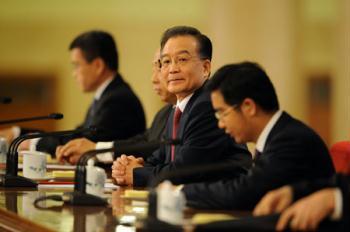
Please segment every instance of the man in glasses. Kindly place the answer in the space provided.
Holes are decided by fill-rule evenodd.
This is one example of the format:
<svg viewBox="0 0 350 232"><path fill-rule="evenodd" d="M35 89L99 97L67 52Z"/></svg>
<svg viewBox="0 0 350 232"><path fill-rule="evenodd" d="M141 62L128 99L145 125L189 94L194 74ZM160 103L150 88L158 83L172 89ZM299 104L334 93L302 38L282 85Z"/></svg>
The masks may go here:
<svg viewBox="0 0 350 232"><path fill-rule="evenodd" d="M244 145L238 145L226 135L216 126L217 122L210 100L209 93L203 89L210 74L211 68L212 46L210 39L193 27L179 26L166 30L161 40L161 60L160 58L162 76L167 86L168 91L176 95L177 103L168 121L165 135L168 138L181 140L181 144L162 147L156 151L145 162L132 156L123 155L114 162L112 169L112 175L118 184L123 185L145 186L151 180L162 172L175 170L186 167L224 161L232 163L232 169L226 172L222 171L215 174L206 175L202 173L197 173L187 178L174 178L174 183L184 183L229 177L234 178L245 172L251 162L251 156Z"/></svg>
<svg viewBox="0 0 350 232"><path fill-rule="evenodd" d="M303 180L314 180L320 178L330 178L334 173L334 168L327 147L318 135L303 123L293 118L288 114L279 109L278 99L274 88L269 78L265 72L259 65L249 62L245 62L237 64L227 65L219 69L214 75L209 84L212 102L218 118L218 126L239 143L250 142L256 143L256 149L253 166L247 174L235 179L185 185L183 189L189 206L199 208L222 209L235 209L252 210L256 204L267 191L274 189L283 185Z"/></svg>

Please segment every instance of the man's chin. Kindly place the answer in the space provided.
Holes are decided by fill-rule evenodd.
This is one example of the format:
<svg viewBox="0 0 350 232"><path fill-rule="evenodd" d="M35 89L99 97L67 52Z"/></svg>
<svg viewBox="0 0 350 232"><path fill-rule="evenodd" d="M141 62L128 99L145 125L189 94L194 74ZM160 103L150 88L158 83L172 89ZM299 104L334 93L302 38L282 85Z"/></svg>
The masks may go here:
<svg viewBox="0 0 350 232"><path fill-rule="evenodd" d="M181 94L182 93L181 89L178 88L168 87L168 91L172 94L176 94L174 95Z"/></svg>
<svg viewBox="0 0 350 232"><path fill-rule="evenodd" d="M234 135L230 134L230 137L237 143L242 143L240 138L235 137Z"/></svg>

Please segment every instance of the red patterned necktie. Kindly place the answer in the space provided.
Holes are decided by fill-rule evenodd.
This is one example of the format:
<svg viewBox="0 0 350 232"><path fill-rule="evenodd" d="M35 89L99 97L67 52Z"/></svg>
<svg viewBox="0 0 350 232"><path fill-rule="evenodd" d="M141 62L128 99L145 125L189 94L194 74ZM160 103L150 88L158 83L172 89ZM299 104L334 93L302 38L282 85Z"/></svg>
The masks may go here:
<svg viewBox="0 0 350 232"><path fill-rule="evenodd" d="M182 113L179 107L176 107L175 112L173 116L172 139L176 139L177 132L178 126L180 119ZM175 157L175 145L172 145L171 148L171 161L173 161Z"/></svg>

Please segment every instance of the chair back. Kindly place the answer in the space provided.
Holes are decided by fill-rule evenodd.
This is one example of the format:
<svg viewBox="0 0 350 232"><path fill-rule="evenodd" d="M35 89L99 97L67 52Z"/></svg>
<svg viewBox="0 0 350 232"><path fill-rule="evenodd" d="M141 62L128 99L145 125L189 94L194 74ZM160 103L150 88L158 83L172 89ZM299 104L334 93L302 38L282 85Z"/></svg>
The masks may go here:
<svg viewBox="0 0 350 232"><path fill-rule="evenodd" d="M343 141L335 143L331 148L330 151L333 162L334 165L337 173L341 173L345 174L350 175L350 141Z"/></svg>

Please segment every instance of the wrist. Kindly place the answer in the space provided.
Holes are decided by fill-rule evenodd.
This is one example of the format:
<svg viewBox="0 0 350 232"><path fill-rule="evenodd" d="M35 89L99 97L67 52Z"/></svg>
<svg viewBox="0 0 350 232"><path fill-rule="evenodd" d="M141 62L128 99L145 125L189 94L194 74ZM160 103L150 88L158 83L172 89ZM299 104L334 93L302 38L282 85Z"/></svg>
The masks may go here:
<svg viewBox="0 0 350 232"><path fill-rule="evenodd" d="M326 191L325 194L325 199L329 198L328 202L326 199L325 201L327 204L327 208L329 213L332 214L334 212L335 208L335 189L333 188L328 188L324 190Z"/></svg>

